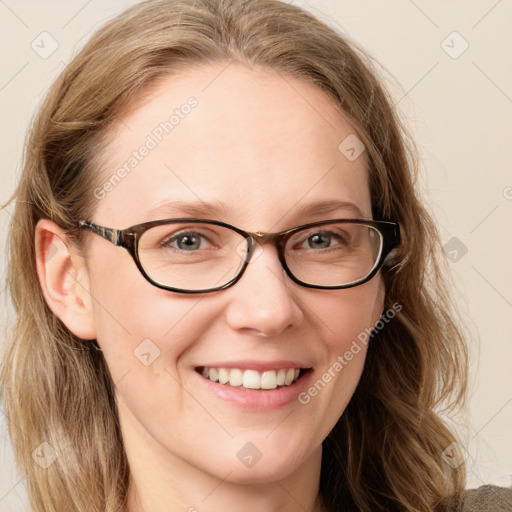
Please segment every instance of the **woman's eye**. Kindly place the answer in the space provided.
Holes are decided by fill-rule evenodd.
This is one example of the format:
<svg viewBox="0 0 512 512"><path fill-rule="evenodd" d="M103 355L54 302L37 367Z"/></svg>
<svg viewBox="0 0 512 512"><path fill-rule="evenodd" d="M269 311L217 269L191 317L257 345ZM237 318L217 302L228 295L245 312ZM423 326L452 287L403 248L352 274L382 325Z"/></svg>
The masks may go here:
<svg viewBox="0 0 512 512"><path fill-rule="evenodd" d="M323 249L328 248L335 244L347 245L346 240L341 236L333 232L318 232L309 235L304 242L308 247L306 248L317 249Z"/></svg>
<svg viewBox="0 0 512 512"><path fill-rule="evenodd" d="M172 248L184 251L193 251L204 248L206 239L204 236L199 233L195 232L185 232L168 238L162 245L164 247L172 247Z"/></svg>

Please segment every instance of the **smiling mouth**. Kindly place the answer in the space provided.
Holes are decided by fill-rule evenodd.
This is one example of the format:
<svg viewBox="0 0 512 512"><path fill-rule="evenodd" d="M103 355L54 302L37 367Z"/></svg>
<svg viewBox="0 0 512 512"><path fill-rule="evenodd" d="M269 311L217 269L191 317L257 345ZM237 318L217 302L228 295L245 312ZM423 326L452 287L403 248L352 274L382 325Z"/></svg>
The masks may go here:
<svg viewBox="0 0 512 512"><path fill-rule="evenodd" d="M311 370L304 368L283 368L275 370L259 371L251 369L200 367L196 369L205 379L224 385L254 390L271 390L280 388L290 386L299 380L303 374Z"/></svg>

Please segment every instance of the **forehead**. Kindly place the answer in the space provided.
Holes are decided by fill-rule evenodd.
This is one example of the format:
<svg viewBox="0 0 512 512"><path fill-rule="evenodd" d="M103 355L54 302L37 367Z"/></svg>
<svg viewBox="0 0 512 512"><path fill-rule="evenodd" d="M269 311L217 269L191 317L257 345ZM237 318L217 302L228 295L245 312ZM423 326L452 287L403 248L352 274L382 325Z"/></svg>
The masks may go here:
<svg viewBox="0 0 512 512"><path fill-rule="evenodd" d="M327 200L354 203L367 218L371 216L365 154L348 159L345 146L357 141L355 131L325 92L315 85L284 73L264 68L250 68L234 63L218 63L191 69L161 78L118 118L108 134L106 150L103 155L95 197L99 199L95 219L120 228L161 217L167 204L173 201L223 203L222 220L243 225L246 229L262 230L282 220L284 229L288 218L307 204Z"/></svg>

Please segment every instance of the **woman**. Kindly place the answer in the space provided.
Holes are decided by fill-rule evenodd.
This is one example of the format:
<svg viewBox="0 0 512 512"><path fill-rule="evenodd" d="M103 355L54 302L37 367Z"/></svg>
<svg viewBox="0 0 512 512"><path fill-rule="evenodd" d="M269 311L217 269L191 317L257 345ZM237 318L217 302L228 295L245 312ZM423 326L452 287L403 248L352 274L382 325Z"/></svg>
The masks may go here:
<svg viewBox="0 0 512 512"><path fill-rule="evenodd" d="M8 341L1 383L17 462L26 471L30 500L36 511L285 511L396 510L413 511L469 509L473 495L464 496L464 468L454 436L434 411L439 404L462 404L466 380L466 348L454 318L438 262L439 237L414 188L415 152L365 54L302 9L274 0L156 0L135 6L97 32L54 84L32 127L10 235L10 284L18 317ZM485 488L475 498L489 493L505 507L508 491Z"/></svg>

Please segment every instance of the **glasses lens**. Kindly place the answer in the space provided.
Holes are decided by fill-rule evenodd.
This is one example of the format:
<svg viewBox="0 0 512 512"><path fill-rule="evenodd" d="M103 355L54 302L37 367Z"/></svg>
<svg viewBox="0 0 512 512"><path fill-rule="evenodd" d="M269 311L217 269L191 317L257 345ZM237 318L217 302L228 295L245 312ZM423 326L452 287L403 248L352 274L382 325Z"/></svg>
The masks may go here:
<svg viewBox="0 0 512 512"><path fill-rule="evenodd" d="M163 286L188 291L208 290L221 287L236 278L248 257L249 241L231 228L205 223L183 222L155 226L144 232L139 241L139 260L146 274L155 282ZM337 222L302 229L294 234L286 241L285 258L290 271L298 280L313 286L343 286L363 280L372 272L380 258L383 245L381 233L371 226L357 223Z"/></svg>
<svg viewBox="0 0 512 512"><path fill-rule="evenodd" d="M333 223L306 228L293 234L287 242L285 253L285 259L290 270L295 277L306 284L321 286L338 286L350 284L364 279L371 273L379 260L383 245L382 236L378 230L370 226L357 223Z"/></svg>
<svg viewBox="0 0 512 512"><path fill-rule="evenodd" d="M236 277L243 264L248 251L248 242L243 236L228 228L212 224L192 223L184 222L155 226L143 233L139 241L139 260L147 275L154 281L164 286L190 291L205 290L222 286L226 284Z"/></svg>

